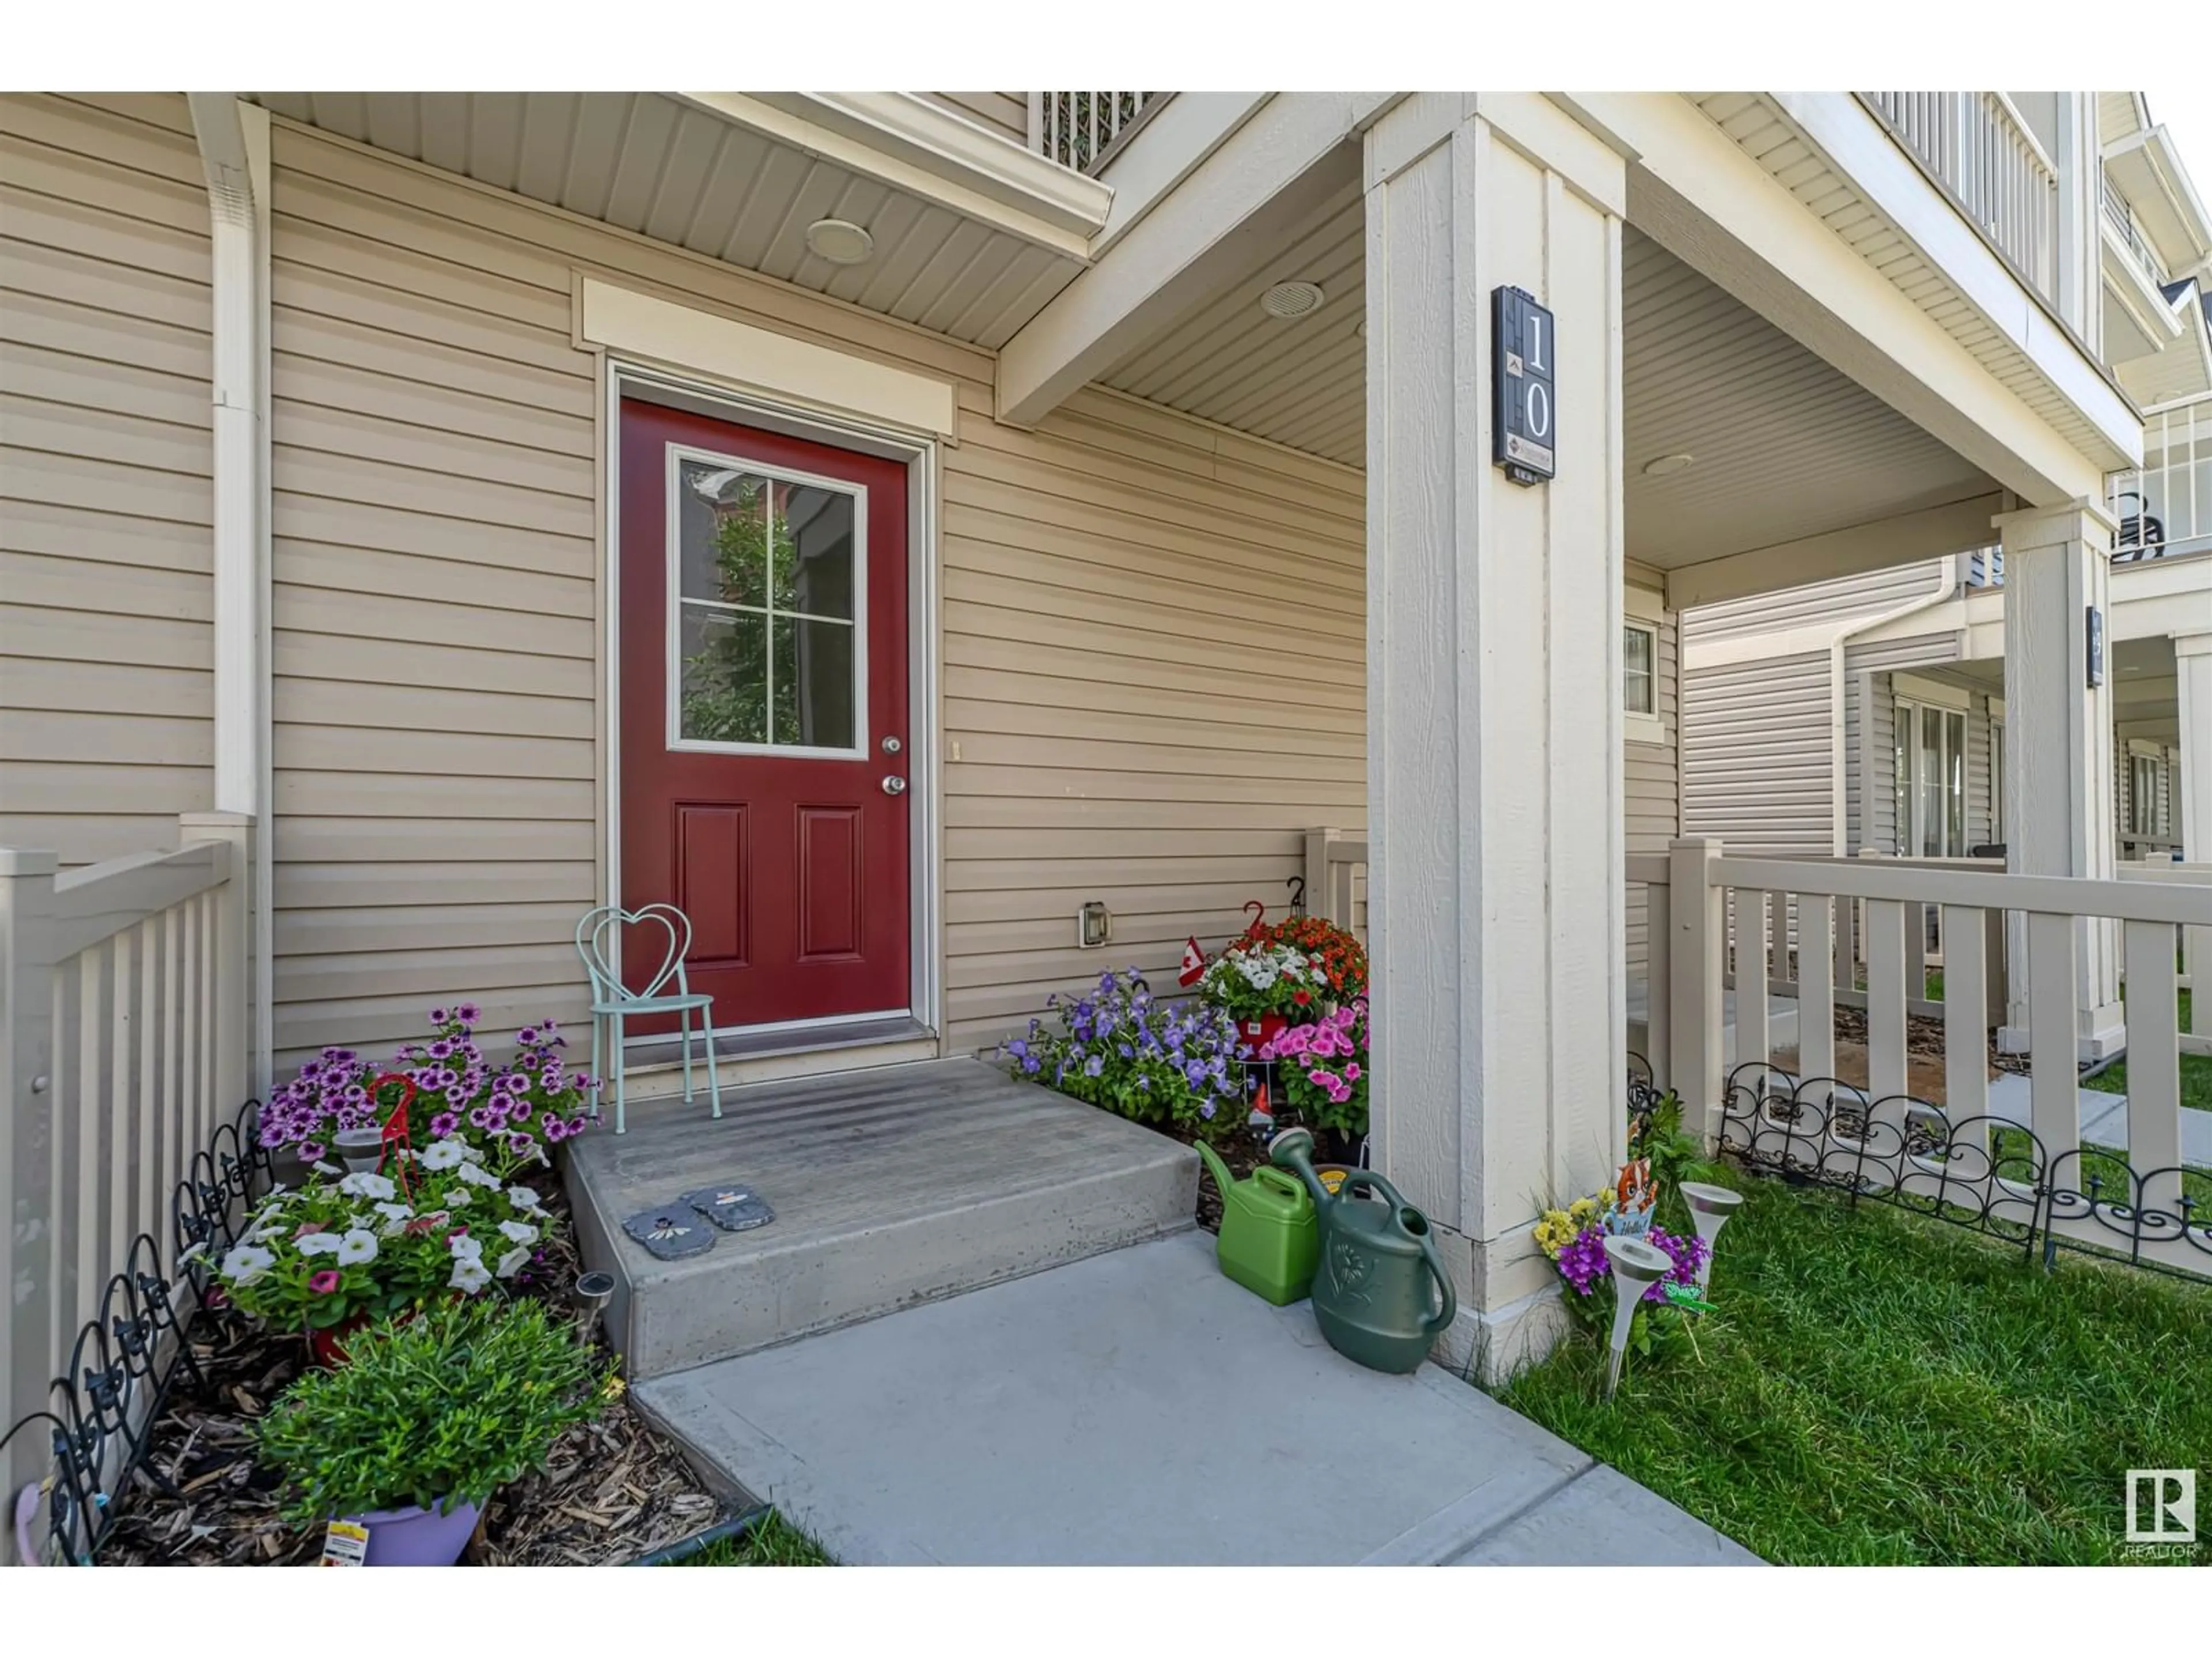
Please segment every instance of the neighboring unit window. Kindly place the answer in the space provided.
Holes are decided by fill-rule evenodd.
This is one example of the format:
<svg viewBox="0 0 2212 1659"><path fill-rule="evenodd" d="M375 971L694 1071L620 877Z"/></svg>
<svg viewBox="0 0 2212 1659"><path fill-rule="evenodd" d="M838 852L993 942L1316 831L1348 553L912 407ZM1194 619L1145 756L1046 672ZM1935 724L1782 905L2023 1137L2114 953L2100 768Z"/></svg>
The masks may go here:
<svg viewBox="0 0 2212 1659"><path fill-rule="evenodd" d="M1911 855L1927 858L1963 857L1966 854L1966 717L1962 711L1900 702L1896 706L1896 764L1899 787L1899 842Z"/></svg>
<svg viewBox="0 0 2212 1659"><path fill-rule="evenodd" d="M1656 714L1656 630L1631 623L1624 629L1624 708L1626 713L1650 715Z"/></svg>
<svg viewBox="0 0 2212 1659"><path fill-rule="evenodd" d="M672 552L674 656L672 735L681 744L853 751L860 744L860 624L856 602L863 562L856 494L847 489L787 479L687 456L679 462Z"/></svg>
<svg viewBox="0 0 2212 1659"><path fill-rule="evenodd" d="M2160 762L2149 756L2130 757L2128 827L2130 834L2148 836L2162 834L2158 811Z"/></svg>

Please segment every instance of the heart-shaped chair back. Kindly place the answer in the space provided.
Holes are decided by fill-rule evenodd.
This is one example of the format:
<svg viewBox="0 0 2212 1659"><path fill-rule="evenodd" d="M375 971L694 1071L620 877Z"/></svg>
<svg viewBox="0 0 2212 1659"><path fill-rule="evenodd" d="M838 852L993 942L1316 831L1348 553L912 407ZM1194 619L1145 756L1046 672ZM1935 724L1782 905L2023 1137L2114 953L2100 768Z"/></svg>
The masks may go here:
<svg viewBox="0 0 2212 1659"><path fill-rule="evenodd" d="M653 998L674 979L678 993L689 994L684 964L691 939L691 926L685 914L672 904L653 902L632 912L617 906L603 906L588 912L577 925L576 946L592 981L595 1000L632 1001ZM626 928L659 929L664 941L657 968L643 981L643 988L634 991L626 987L620 963L609 951L610 944L618 945L621 956L628 958L635 948ZM637 959L640 963L653 960L649 954ZM649 933L644 937L647 945L655 943Z"/></svg>

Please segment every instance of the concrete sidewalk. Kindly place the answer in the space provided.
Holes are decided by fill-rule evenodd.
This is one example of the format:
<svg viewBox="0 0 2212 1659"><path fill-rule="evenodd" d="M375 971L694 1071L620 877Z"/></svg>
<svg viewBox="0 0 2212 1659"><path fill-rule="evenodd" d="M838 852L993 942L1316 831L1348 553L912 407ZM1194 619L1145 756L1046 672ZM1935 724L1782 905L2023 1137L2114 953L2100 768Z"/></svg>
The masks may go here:
<svg viewBox="0 0 2212 1659"><path fill-rule="evenodd" d="M2084 1087L2078 1091L2080 1133L2084 1143L2125 1152L2128 1148L2128 1098L2123 1094L2108 1093ZM2026 1127L2032 1126L2033 1089L2029 1077L2007 1073L1991 1080L1989 1089L1989 1115ZM2212 1167L2212 1112L2185 1107L2180 1113L2180 1162L2197 1168Z"/></svg>
<svg viewBox="0 0 2212 1659"><path fill-rule="evenodd" d="M634 1396L708 1462L781 1510L846 1564L1753 1564L1757 1559L1707 1526L1433 1365L1397 1378L1363 1370L1327 1347L1305 1304L1276 1310L1218 1274L1209 1234L1189 1233L1106 1254L784 1346L636 1384Z"/></svg>

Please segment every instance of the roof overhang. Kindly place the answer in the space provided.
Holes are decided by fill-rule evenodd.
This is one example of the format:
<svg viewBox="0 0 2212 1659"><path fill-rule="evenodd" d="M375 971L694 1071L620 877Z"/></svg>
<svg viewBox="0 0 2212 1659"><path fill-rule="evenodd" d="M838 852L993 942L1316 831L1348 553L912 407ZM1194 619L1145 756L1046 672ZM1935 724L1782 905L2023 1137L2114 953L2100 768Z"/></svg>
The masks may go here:
<svg viewBox="0 0 2212 1659"><path fill-rule="evenodd" d="M1092 239L1106 226L1115 192L1110 186L1018 145L975 123L910 93L685 92L671 94L680 101L887 185L938 202L951 210L1072 258L1088 258Z"/></svg>
<svg viewBox="0 0 2212 1659"><path fill-rule="evenodd" d="M2186 272L2212 255L2212 223L2166 128L2162 125L2111 145L2104 152L2104 170L2124 198L2139 228L2154 244L2169 271Z"/></svg>

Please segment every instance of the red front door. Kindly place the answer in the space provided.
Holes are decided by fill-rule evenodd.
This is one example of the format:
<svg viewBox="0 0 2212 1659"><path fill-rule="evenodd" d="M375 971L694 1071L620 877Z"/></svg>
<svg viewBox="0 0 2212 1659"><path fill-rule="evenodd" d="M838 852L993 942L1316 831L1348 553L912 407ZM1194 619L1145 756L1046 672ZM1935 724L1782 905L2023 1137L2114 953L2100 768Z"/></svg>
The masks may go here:
<svg viewBox="0 0 2212 1659"><path fill-rule="evenodd" d="M714 995L717 1029L907 1010L910 959L906 471L899 463L628 399L620 410L620 900L631 910L654 901L675 903L692 921L691 988ZM625 962L633 985L657 964Z"/></svg>

